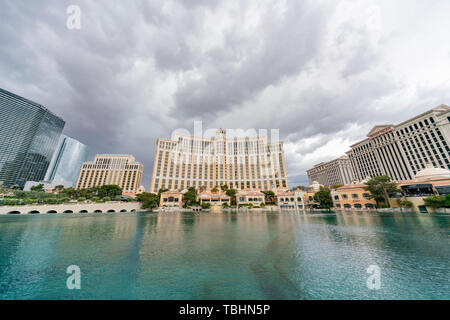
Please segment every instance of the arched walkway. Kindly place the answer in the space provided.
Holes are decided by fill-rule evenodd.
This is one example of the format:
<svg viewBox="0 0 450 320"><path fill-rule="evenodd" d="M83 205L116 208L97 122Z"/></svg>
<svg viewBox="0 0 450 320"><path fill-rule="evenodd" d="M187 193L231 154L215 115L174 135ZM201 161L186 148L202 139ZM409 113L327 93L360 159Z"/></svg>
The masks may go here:
<svg viewBox="0 0 450 320"><path fill-rule="evenodd" d="M125 209L120 210L121 213L126 213L128 211Z"/></svg>
<svg viewBox="0 0 450 320"><path fill-rule="evenodd" d="M115 213L116 211L112 209L110 210L108 210L107 213Z"/></svg>
<svg viewBox="0 0 450 320"><path fill-rule="evenodd" d="M54 210L51 210L46 213L48 214L55 214L58 212Z"/></svg>
<svg viewBox="0 0 450 320"><path fill-rule="evenodd" d="M32 210L34 211L31 211L27 214L40 214L40 212L36 210Z"/></svg>
<svg viewBox="0 0 450 320"><path fill-rule="evenodd" d="M86 210L82 210L78 213L88 213L88 211Z"/></svg>
<svg viewBox="0 0 450 320"><path fill-rule="evenodd" d="M100 210L95 210L94 213L104 213Z"/></svg>
<svg viewBox="0 0 450 320"><path fill-rule="evenodd" d="M73 213L73 211L71 210L67 210L62 213Z"/></svg>
<svg viewBox="0 0 450 320"><path fill-rule="evenodd" d="M10 211L12 212L8 212L8 214L21 214L21 212L17 211Z"/></svg>
<svg viewBox="0 0 450 320"><path fill-rule="evenodd" d="M136 210L134 209L132 209L131 212L136 212Z"/></svg>

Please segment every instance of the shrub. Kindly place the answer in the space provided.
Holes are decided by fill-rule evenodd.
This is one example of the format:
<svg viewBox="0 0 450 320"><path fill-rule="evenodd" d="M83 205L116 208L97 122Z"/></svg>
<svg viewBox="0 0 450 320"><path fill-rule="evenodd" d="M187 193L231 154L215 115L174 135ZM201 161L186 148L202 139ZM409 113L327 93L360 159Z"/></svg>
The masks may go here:
<svg viewBox="0 0 450 320"><path fill-rule="evenodd" d="M107 196L103 198L103 201L107 202L105 201L111 201L111 198L108 196Z"/></svg>
<svg viewBox="0 0 450 320"><path fill-rule="evenodd" d="M211 206L211 204L209 203L204 203L201 205L202 209L209 209Z"/></svg>

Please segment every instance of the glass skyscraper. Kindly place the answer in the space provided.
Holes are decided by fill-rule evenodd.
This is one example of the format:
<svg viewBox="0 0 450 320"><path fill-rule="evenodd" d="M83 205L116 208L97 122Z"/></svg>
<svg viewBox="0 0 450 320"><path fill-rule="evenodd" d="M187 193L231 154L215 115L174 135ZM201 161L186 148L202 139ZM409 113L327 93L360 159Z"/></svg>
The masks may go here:
<svg viewBox="0 0 450 320"><path fill-rule="evenodd" d="M52 159L45 178L46 181L51 181L70 182L74 187L78 178L82 164L88 160L89 150L87 146L76 140L65 135L61 135L58 145Z"/></svg>
<svg viewBox="0 0 450 320"><path fill-rule="evenodd" d="M65 121L52 113L43 106L0 88L0 182L6 185L18 185L23 187L26 181L38 181L43 180L57 145L58 140L65 125Z"/></svg>

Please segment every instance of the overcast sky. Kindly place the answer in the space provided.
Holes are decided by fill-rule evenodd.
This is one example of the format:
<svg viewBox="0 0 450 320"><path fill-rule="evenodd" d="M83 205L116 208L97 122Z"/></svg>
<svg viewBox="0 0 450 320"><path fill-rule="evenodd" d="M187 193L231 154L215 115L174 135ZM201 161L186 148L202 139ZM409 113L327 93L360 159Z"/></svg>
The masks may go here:
<svg viewBox="0 0 450 320"><path fill-rule="evenodd" d="M193 132L194 121L203 121L203 128L279 129L280 137L285 143L285 152L290 186L307 183L306 170L319 162L333 159L347 152L351 144L363 138L375 124L397 123L440 104L450 104L450 0L343 1L336 0L252 1L211 0L87 1L50 1L0 0L0 87L18 94L44 105L66 121L65 133L87 144L96 153L132 154L145 165L143 185L148 189L150 182L157 137L169 138L175 129L184 128ZM68 15L65 10L71 3L81 8L81 30L71 30L66 27Z"/></svg>

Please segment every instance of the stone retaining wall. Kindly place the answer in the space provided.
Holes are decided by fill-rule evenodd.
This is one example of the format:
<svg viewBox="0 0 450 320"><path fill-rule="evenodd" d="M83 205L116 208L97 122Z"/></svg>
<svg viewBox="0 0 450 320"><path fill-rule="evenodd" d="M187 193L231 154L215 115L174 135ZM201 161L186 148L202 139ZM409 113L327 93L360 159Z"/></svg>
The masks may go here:
<svg viewBox="0 0 450 320"><path fill-rule="evenodd" d="M36 214L59 213L91 213L124 212L130 212L141 211L141 203L137 202L118 202L112 201L105 203L71 203L67 204L45 205L34 205L12 206L0 206L0 214Z"/></svg>

